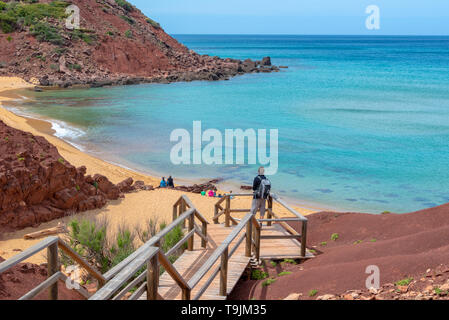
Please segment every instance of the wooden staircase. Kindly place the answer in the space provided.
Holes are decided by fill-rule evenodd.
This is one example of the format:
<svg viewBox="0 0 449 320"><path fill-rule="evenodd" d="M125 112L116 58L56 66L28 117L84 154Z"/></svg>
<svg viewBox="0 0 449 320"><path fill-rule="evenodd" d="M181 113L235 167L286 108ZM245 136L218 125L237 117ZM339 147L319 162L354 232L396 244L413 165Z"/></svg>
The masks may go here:
<svg viewBox="0 0 449 320"><path fill-rule="evenodd" d="M225 300L249 266L257 267L262 260L305 259L314 257L306 248L307 220L275 195L271 195L268 201L268 218L260 221L247 209L231 209L231 200L236 197L251 196L253 194L232 194L220 199L215 206L214 224L210 224L199 212L186 196L182 196L173 206L173 222L120 263L103 275L90 266L61 240L55 237L49 238L18 255L0 264L0 273L42 250L48 248L49 265L48 280L22 298L30 299L43 290L49 289L51 299L58 299L57 282L66 279L60 271L57 251L58 247L69 255L99 281L99 289L88 299L93 300L119 300L127 296L129 300ZM184 225L186 236L167 252L161 250L161 241L167 234L179 225ZM279 217L273 210L273 201L276 201L293 214L293 217ZM187 250L172 264L168 258L175 253L187 242ZM298 233L286 223L290 221L302 221L302 234ZM247 213L241 220L231 216L232 212ZM226 217L221 225L218 219L222 216ZM165 271L160 274L161 266ZM146 272L141 272L144 267Z"/></svg>

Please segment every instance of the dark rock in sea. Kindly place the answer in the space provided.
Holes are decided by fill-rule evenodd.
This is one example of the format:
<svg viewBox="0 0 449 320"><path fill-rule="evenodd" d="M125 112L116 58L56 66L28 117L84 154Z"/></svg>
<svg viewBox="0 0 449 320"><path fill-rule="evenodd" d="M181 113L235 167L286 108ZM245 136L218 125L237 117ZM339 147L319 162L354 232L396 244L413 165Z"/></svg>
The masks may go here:
<svg viewBox="0 0 449 320"><path fill-rule="evenodd" d="M181 191L194 193L199 194L204 191L208 191L210 190L217 191L216 185L214 184L220 182L218 181L220 180L216 179L203 184L195 184L192 186L182 186L176 187L173 189Z"/></svg>
<svg viewBox="0 0 449 320"><path fill-rule="evenodd" d="M261 65L264 66L270 66L272 65L271 58L269 57L264 57L261 62Z"/></svg>

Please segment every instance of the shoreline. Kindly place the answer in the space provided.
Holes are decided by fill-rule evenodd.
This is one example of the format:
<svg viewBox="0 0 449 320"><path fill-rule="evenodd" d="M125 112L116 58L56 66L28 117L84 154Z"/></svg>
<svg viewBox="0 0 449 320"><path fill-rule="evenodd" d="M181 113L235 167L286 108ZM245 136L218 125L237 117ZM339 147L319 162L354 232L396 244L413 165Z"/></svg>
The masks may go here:
<svg viewBox="0 0 449 320"><path fill-rule="evenodd" d="M18 114L2 105L2 101L15 100L10 97L5 97L5 93L12 93L16 90L21 89L28 89L35 86L30 84L19 78L22 82L23 86L13 88L3 89L0 82L0 108L1 109L20 119L25 119L31 128L37 131L37 135L43 135L51 143L57 147L63 157L77 167L83 165L87 167L87 174L99 173L108 177L112 182L117 183L122 181L128 177L120 175L122 179L118 181L109 176L107 172L109 168L105 168L106 173L98 172L90 172L88 161L86 164L80 163L75 164L70 157L62 153L60 149L70 147L70 154L75 153L86 156L93 159L97 163L104 163L106 166L117 167L121 169L135 180L140 180L158 187L160 181L160 177L168 175L145 169L136 168L120 162L120 159L109 159L101 157L101 150L97 150L100 156L98 156L78 145L56 135L56 131L53 129L54 119L40 117L37 115L34 117ZM299 212L303 209L307 211L343 211L335 207L331 207L323 204L310 202L304 200L280 195L295 207ZM222 194L231 191L235 193L247 193L239 188L246 183L230 180L225 180L217 184L217 187ZM205 183L218 177L200 178L191 178L181 177L176 179L176 185L189 185ZM64 145L63 147L47 138L50 136ZM78 128L64 122L69 128L69 130ZM35 133L25 129L17 128L24 131L28 131L34 134ZM0 117L4 114L0 110ZM10 125L16 128L14 125Z"/></svg>
<svg viewBox="0 0 449 320"><path fill-rule="evenodd" d="M6 91L34 87L19 78L0 78L0 119L9 126L43 137L57 148L62 157L76 167L85 166L88 174L93 175L97 173L106 176L112 183L118 183L130 177L135 181L140 180L147 184L155 186L159 186L159 178L114 164L108 162L78 149L60 138L54 136L54 131L50 122L17 115L3 107L2 102L12 99L4 96ZM126 194L125 198L108 202L104 208L79 213L75 216L81 219L93 219L107 217L111 227L108 231L112 235L121 225L125 224L131 227L139 227L151 218L156 218L160 222L170 222L172 218L172 206L185 192L168 189L157 189L153 191L142 191ZM23 236L28 233L39 231L56 226L60 223L67 224L73 217L66 217L48 222L35 227L28 228L14 232L2 234L0 240L0 256L7 259L41 241L43 239L31 240L24 240ZM205 197L198 194L188 193L189 197L199 211L210 221L213 217L216 198ZM295 201L292 205L301 215L308 215L324 210L308 206L297 205ZM234 199L235 207L245 208L251 206L251 198ZM25 261L39 264L45 262L45 255L35 255ZM280 214L289 214L276 204L274 209ZM195 179L192 183L202 183L199 179ZM5 85L5 82L14 83L13 85ZM178 185L183 179L177 179ZM233 189L235 194L237 189Z"/></svg>

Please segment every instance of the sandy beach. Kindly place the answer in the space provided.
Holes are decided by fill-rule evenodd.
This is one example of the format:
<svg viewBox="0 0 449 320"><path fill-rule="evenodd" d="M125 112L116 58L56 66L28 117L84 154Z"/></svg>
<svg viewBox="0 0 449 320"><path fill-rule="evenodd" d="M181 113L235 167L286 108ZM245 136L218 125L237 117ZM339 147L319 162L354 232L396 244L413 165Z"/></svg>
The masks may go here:
<svg viewBox="0 0 449 320"><path fill-rule="evenodd" d="M117 183L129 177L135 180L141 180L148 184L155 186L159 185L159 178L153 177L117 166L82 152L71 145L54 136L54 132L49 122L18 116L1 107L1 102L10 99L4 96L5 91L25 88L34 86L18 78L10 78L0 77L0 115L0 119L10 126L37 135L45 137L49 142L56 146L61 155L73 165L78 167L83 165L87 167L87 174L93 174L97 173L107 176L113 183ZM123 199L109 202L104 208L90 211L76 215L80 220L84 217L91 219L105 215L112 227L110 231L112 234L116 226L124 224L131 228L140 225L150 218L156 218L160 222L170 222L172 215L172 206L184 192L173 190L158 189L154 191L142 191L129 194ZM7 259L41 240L24 240L23 236L28 233L37 231L56 226L60 222L66 223L73 218L68 217L43 224L36 228L29 228L16 232L1 235L0 244L0 256ZM218 200L214 198L208 198L197 194L187 193L188 196L196 207L207 219L212 220L214 205ZM232 207L246 208L250 207L251 198L233 199ZM31 258L27 261L35 263L45 263L45 252ZM319 211L319 209L295 207L300 213L306 215ZM280 214L287 213L275 204L274 210Z"/></svg>

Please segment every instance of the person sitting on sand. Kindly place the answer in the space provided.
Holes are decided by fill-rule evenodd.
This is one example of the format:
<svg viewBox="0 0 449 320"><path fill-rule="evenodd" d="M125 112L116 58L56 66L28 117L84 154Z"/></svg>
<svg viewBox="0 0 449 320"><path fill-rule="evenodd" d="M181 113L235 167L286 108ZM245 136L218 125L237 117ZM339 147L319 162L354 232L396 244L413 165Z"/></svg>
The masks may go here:
<svg viewBox="0 0 449 320"><path fill-rule="evenodd" d="M214 197L214 191L213 190L209 190L208 195L210 197Z"/></svg>
<svg viewBox="0 0 449 320"><path fill-rule="evenodd" d="M169 176L169 178L167 180L167 187L172 188L174 188L174 181L172 177L173 176Z"/></svg>
<svg viewBox="0 0 449 320"><path fill-rule="evenodd" d="M260 209L260 216L263 220L265 215L266 201L270 195L271 187L271 182L265 177L264 173L265 171L263 166L258 169L258 176L256 176L253 182L253 189L254 193L251 211L253 215L257 213Z"/></svg>
<svg viewBox="0 0 449 320"><path fill-rule="evenodd" d="M166 188L167 187L167 183L166 182L165 177L163 177L160 183L160 188Z"/></svg>

